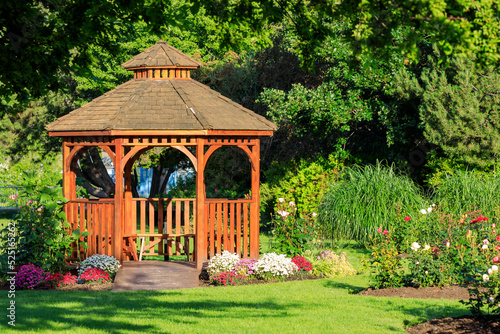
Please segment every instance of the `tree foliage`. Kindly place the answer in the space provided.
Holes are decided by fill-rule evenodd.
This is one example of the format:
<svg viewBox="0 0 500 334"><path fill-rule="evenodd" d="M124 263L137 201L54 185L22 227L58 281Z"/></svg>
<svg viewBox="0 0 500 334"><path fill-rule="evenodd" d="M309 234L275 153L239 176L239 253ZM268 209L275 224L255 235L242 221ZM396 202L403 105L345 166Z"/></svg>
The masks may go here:
<svg viewBox="0 0 500 334"><path fill-rule="evenodd" d="M455 160L475 167L484 168L496 163L500 155L500 77L499 73L492 69L478 69L474 61L456 60L452 69L443 69L438 67L433 70L423 73L421 77L422 84L417 83L416 78L412 80L414 89L422 95L422 103L420 107L422 121L425 126L425 136L431 142L440 146L447 155Z"/></svg>

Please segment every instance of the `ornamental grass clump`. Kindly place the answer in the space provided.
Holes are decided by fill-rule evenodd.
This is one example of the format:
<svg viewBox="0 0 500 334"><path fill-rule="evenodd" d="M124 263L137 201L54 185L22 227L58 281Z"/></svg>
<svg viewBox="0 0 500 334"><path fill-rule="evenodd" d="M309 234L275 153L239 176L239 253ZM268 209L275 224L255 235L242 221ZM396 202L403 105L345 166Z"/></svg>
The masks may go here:
<svg viewBox="0 0 500 334"><path fill-rule="evenodd" d="M15 276L15 283L17 288L22 289L34 289L40 287L48 287L47 280L51 273L46 272L41 268L34 265L30 263L26 265L21 266L21 267Z"/></svg>
<svg viewBox="0 0 500 334"><path fill-rule="evenodd" d="M340 277L351 276L358 275L352 264L347 260L347 256L344 252L339 255L330 250L323 250L316 257L311 258L312 266L313 267L312 274L316 276L322 276L327 278L336 277Z"/></svg>
<svg viewBox="0 0 500 334"><path fill-rule="evenodd" d="M236 265L240 260L240 256L236 254L227 252L226 250L221 254L217 254L211 259L207 268L207 271L210 276L210 279L223 272L230 271L234 271Z"/></svg>
<svg viewBox="0 0 500 334"><path fill-rule="evenodd" d="M260 279L283 279L289 277L295 273L298 272L298 268L296 264L292 262L292 259L285 256L285 254L266 253L253 265L253 269L256 277Z"/></svg>
<svg viewBox="0 0 500 334"><path fill-rule="evenodd" d="M97 254L88 258L81 262L78 272L81 276L87 269L92 268L99 268L105 271L110 277L114 277L118 271L120 267L120 263L115 257L111 256Z"/></svg>

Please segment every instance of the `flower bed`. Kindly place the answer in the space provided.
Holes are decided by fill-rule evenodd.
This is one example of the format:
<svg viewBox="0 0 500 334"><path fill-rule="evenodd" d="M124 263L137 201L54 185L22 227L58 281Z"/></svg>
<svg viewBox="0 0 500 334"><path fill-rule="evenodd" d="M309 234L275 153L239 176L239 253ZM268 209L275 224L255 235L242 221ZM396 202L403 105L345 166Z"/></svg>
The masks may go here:
<svg viewBox="0 0 500 334"><path fill-rule="evenodd" d="M479 211L465 212L460 218L454 220L441 214L441 219L448 219L448 223L434 239L420 240L413 239L410 233L406 238L407 250L398 232L390 229L384 234L382 226L379 229L368 264L372 273L371 279L374 288L409 287L438 287L459 285L469 287L470 299L465 302L474 314L489 313L500 313L500 277L498 265L500 261L500 234L496 230L496 223L485 217ZM434 207L429 207L425 212L421 211L421 215L430 215ZM407 263L402 259L406 253ZM410 222L411 218L405 217L405 221Z"/></svg>
<svg viewBox="0 0 500 334"><path fill-rule="evenodd" d="M260 259L240 259L239 255L230 253L226 251L215 256L210 260L207 270L211 283L215 285L234 285L253 284L261 282L280 281L313 278L356 275L356 272L343 254L339 256L329 250L324 250L318 254L314 254L310 251L306 251L305 256L297 255L291 258L284 254L268 253L261 255ZM322 258L320 254L331 254L331 257ZM350 269L345 271L344 266ZM330 274L333 272L337 274Z"/></svg>

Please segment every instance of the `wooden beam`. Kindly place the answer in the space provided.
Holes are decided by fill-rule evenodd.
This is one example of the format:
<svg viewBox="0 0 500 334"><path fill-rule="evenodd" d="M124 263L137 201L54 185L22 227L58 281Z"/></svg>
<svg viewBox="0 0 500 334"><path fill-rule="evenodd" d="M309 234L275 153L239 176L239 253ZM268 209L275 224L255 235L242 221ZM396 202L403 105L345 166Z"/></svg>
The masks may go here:
<svg viewBox="0 0 500 334"><path fill-rule="evenodd" d="M210 136L237 136L241 137L244 136L273 136L274 132L275 131L269 130L208 130L207 133Z"/></svg>

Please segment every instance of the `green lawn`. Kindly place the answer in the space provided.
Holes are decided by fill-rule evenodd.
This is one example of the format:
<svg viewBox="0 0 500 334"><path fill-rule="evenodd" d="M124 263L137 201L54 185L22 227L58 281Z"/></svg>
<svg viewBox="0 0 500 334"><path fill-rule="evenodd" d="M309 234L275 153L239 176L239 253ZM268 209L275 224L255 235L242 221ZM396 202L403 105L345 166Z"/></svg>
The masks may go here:
<svg viewBox="0 0 500 334"><path fill-rule="evenodd" d="M0 333L10 333L16 331L51 333L283 333L404 333L405 326L436 318L462 315L468 312L458 301L442 300L423 300L359 296L351 293L369 286L368 273L363 273L355 277L288 282L249 286L197 288L184 290L125 292L74 292L18 291L16 295L16 328L9 327L5 318L0 325ZM351 248L346 250L355 267L359 269L362 250ZM8 301L5 290L1 307L5 313Z"/></svg>

